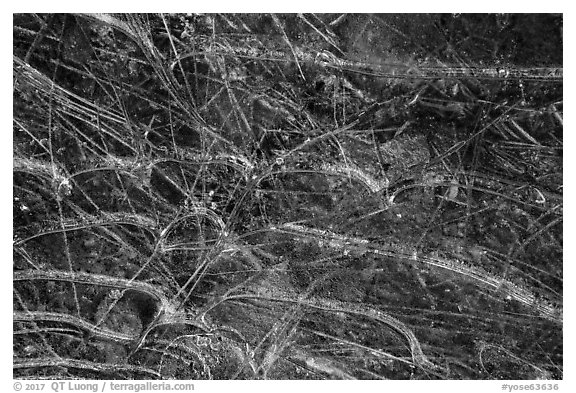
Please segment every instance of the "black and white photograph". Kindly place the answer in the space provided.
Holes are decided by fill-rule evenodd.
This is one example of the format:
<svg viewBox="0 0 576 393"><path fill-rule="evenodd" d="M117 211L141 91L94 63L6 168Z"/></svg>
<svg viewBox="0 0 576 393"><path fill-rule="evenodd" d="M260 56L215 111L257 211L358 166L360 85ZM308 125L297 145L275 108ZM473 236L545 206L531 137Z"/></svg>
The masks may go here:
<svg viewBox="0 0 576 393"><path fill-rule="evenodd" d="M50 381L67 381L61 392L87 390L82 381L171 381L192 392L192 382L273 380L514 381L533 385L494 385L493 391L557 391L564 377L563 342L563 13L188 13L12 13L12 261L12 377L26 392L28 379L45 383L44 391L56 391Z"/></svg>

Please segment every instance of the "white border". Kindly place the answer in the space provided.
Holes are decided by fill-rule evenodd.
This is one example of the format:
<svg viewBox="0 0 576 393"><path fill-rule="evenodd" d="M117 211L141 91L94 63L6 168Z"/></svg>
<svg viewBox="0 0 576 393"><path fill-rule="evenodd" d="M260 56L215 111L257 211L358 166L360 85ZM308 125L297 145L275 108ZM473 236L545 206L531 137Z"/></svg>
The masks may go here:
<svg viewBox="0 0 576 393"><path fill-rule="evenodd" d="M518 2L489 0L475 1L412 1L408 2L394 1L364 2L352 1L345 3L326 0L294 0L279 2L213 1L184 1L127 3L118 1L102 0L92 2L64 1L42 1L35 0L2 4L10 11L1 13L3 33L2 38L3 55L1 64L4 69L2 81L2 116L5 126L1 132L0 155L0 172L3 189L0 193L0 204L3 218L0 238L2 261L0 274L3 279L0 300L5 319L0 325L1 348L0 367L0 389L12 392L12 324L7 317L12 311L12 266L12 235L12 187L8 185L12 180L12 121L8 114L12 109L11 62L8 55L12 53L12 12L100 12L105 11L124 12L299 12L466 12L562 12L568 8L561 2ZM232 389L269 393L271 389L310 391L324 389L340 391L360 389L400 392L411 390L430 392L502 392L501 386L504 381L347 381L229 381L225 382L197 381L195 391L228 392ZM576 372L573 359L575 326L571 301L576 299L576 287L570 280L574 275L576 261L574 251L576 241L573 237L575 207L569 202L565 208L564 243L564 274L565 280L564 303L564 381L551 381L560 385L560 391L569 391L568 386L576 387ZM564 12L564 54L565 70L564 91L569 93L565 95L564 112L565 129L564 146L574 146L576 136L572 133L574 81L573 37L576 20L573 13ZM565 200L571 201L575 198L573 176L576 172L575 160L576 154L565 148L568 153L565 157Z"/></svg>

